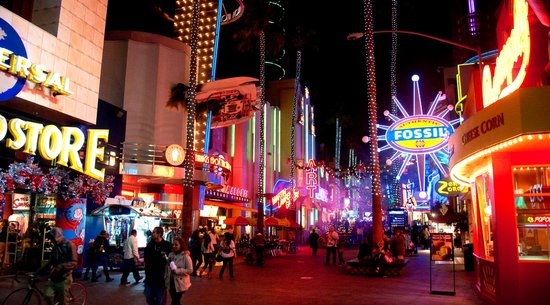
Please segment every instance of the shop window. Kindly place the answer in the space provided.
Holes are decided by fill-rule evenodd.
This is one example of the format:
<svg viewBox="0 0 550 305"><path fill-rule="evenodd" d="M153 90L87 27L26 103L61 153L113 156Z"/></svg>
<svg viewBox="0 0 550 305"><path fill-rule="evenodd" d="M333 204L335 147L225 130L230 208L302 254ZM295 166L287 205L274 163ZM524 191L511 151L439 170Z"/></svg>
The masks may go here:
<svg viewBox="0 0 550 305"><path fill-rule="evenodd" d="M481 237L483 249L480 254L489 259L493 259L494 255L494 242L493 238L494 226L494 220L492 214L492 208L490 192L491 192L492 179L488 173L477 176L475 181L476 187L476 199L478 207L478 214L480 219L481 229Z"/></svg>
<svg viewBox="0 0 550 305"><path fill-rule="evenodd" d="M513 170L515 201L518 229L518 255L520 260L549 260L550 228L550 166L524 167L514 167Z"/></svg>

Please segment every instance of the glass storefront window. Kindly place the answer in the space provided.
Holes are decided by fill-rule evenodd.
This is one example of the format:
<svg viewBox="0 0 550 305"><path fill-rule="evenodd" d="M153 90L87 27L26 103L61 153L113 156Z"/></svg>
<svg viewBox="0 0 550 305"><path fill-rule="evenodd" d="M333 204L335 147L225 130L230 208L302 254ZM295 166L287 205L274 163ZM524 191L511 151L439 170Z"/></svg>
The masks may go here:
<svg viewBox="0 0 550 305"><path fill-rule="evenodd" d="M493 238L494 226L494 220L492 216L492 208L490 191L492 188L492 179L488 172L477 177L475 181L476 189L476 200L478 207L480 220L483 245L483 251L479 252L488 259L493 259L494 255L494 242Z"/></svg>
<svg viewBox="0 0 550 305"><path fill-rule="evenodd" d="M518 255L520 260L550 260L549 254L550 234L550 166L545 165L543 166L521 166L513 168L513 178L518 229Z"/></svg>

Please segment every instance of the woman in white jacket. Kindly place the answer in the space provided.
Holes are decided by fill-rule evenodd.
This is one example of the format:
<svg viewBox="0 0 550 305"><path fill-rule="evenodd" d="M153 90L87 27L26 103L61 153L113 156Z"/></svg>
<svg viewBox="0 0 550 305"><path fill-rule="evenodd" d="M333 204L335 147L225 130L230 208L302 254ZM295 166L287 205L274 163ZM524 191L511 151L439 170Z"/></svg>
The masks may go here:
<svg viewBox="0 0 550 305"><path fill-rule="evenodd" d="M168 256L168 262L165 273L165 284L171 296L171 305L179 305L184 292L188 290L191 285L190 279L190 275L193 271L193 267L189 252L183 239L178 237L173 240L172 247L172 251Z"/></svg>

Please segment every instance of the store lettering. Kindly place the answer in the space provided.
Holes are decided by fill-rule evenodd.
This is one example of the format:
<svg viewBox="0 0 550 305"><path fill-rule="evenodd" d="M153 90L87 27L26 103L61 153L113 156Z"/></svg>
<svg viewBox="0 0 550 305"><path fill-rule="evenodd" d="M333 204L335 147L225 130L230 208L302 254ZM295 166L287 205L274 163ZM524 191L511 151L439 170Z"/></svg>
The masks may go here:
<svg viewBox="0 0 550 305"><path fill-rule="evenodd" d="M550 216L535 216L534 218L534 222L539 223L550 223Z"/></svg>
<svg viewBox="0 0 550 305"><path fill-rule="evenodd" d="M84 145L85 139L85 135L79 128L73 127L61 127L61 129L53 125L47 125L15 118L7 121L6 118L0 115L0 141L6 139L6 147L15 150L20 150L31 155L35 155L37 151L46 160L50 161L57 158L57 164L65 166L101 181L104 181L104 169L100 170L96 169L96 159L103 160L104 152L104 148L98 146L100 138L107 142L109 131L104 129L89 129L88 132L86 146L86 152L83 165L79 155L79 151ZM5 138L9 130L11 138Z"/></svg>
<svg viewBox="0 0 550 305"><path fill-rule="evenodd" d="M222 158L205 155L196 154L195 157L195 162L208 164L216 166L218 166L229 171L231 171L232 167L230 163L223 159Z"/></svg>
<svg viewBox="0 0 550 305"><path fill-rule="evenodd" d="M53 72L44 65L32 63L30 60L22 56L15 54L10 50L0 47L0 70L4 71L19 77L28 79L28 80L41 85L47 87L60 94L67 95L75 94L70 89L70 79L63 76L58 73Z"/></svg>
<svg viewBox="0 0 550 305"><path fill-rule="evenodd" d="M309 160L308 163L308 167L307 165L308 170L306 174L306 188L308 192L310 198L314 198L314 194L318 184L318 180L317 168L315 160Z"/></svg>
<svg viewBox="0 0 550 305"><path fill-rule="evenodd" d="M489 65L485 66L483 70L482 90L483 96L483 106L487 107L502 98L517 90L521 85L526 75L526 69L529 62L530 52L530 37L528 15L528 6L526 0L515 0L513 6L513 28L497 59L493 76ZM515 63L521 61L521 67L517 68Z"/></svg>
<svg viewBox="0 0 550 305"><path fill-rule="evenodd" d="M220 191L230 195L243 197L248 198L248 190L228 185L224 185L223 189Z"/></svg>
<svg viewBox="0 0 550 305"><path fill-rule="evenodd" d="M500 127L504 125L504 114L500 113L494 117L482 122L481 124L471 129L465 133L462 137L462 144L466 144L478 137L482 134L485 134Z"/></svg>

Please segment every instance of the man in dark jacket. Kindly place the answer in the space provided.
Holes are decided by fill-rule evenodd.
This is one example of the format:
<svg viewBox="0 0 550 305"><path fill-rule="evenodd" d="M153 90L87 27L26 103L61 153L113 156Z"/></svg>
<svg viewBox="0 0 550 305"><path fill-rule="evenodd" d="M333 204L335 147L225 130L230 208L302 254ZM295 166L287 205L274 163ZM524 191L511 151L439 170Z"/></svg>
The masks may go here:
<svg viewBox="0 0 550 305"><path fill-rule="evenodd" d="M144 292L146 299L148 305L160 305L164 303L165 297L165 269L167 262L167 256L171 250L171 244L163 239L163 235L164 231L162 227L155 227L152 232L152 236L151 240L147 245L144 251L145 274L144 287Z"/></svg>
<svg viewBox="0 0 550 305"><path fill-rule="evenodd" d="M94 251L94 257L95 259L92 270L92 282L98 282L97 275L97 270L99 265L101 265L106 278L106 282L110 282L114 280L109 276L108 266L109 254L108 252L109 248L108 233L103 229L94 241L93 247Z"/></svg>

